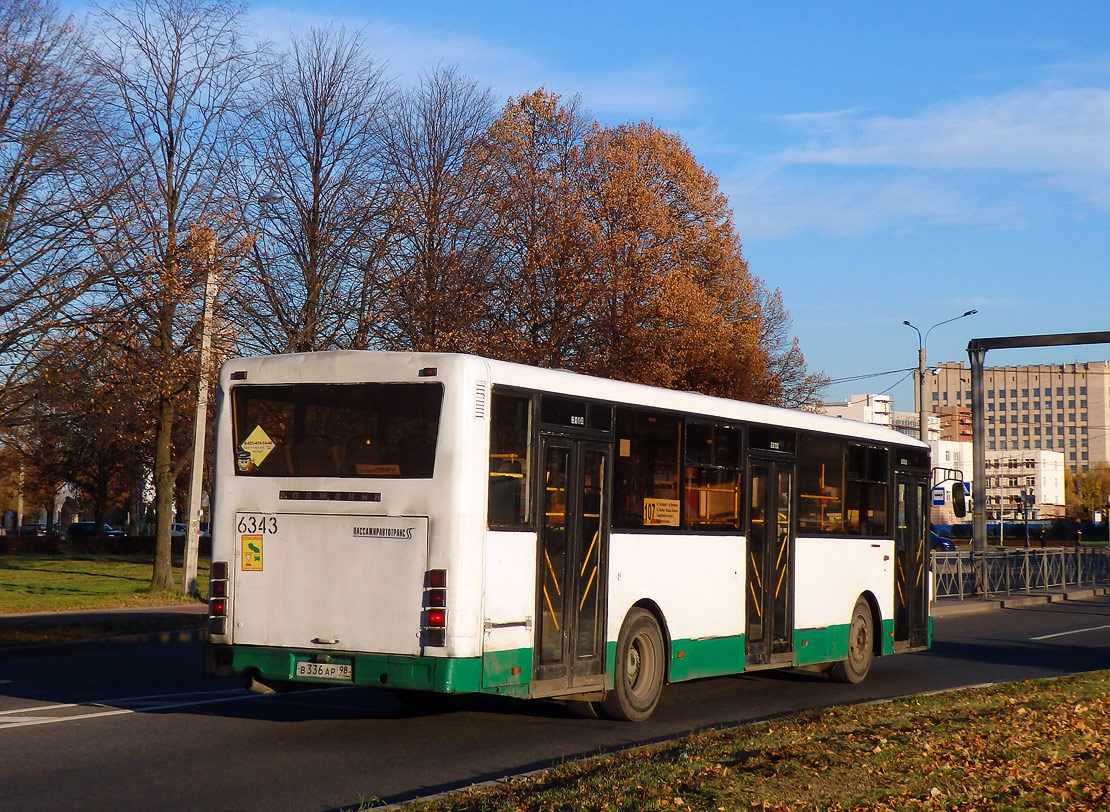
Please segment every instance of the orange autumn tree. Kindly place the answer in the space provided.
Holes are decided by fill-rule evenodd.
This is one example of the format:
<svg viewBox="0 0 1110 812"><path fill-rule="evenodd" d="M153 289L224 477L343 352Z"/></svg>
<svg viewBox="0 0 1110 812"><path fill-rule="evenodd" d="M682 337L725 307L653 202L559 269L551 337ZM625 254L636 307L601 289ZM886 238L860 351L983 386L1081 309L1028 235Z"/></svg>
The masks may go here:
<svg viewBox="0 0 1110 812"><path fill-rule="evenodd" d="M589 356L580 358L583 371L670 388L693 389L709 394L768 402L776 400L765 353L758 342L763 314L757 284L748 271L726 199L713 176L700 167L680 139L648 123L610 128L595 127L585 141L586 272L593 277L595 296L587 304Z"/></svg>
<svg viewBox="0 0 1110 812"><path fill-rule="evenodd" d="M153 431L147 416L154 394L147 375L149 351L133 338L123 321L107 318L65 334L59 333L43 343L31 395L22 411L18 435L8 439L51 490L50 497L64 482L76 485L84 495L83 506L92 509L84 518L103 522L109 509L127 507L140 484L153 442Z"/></svg>

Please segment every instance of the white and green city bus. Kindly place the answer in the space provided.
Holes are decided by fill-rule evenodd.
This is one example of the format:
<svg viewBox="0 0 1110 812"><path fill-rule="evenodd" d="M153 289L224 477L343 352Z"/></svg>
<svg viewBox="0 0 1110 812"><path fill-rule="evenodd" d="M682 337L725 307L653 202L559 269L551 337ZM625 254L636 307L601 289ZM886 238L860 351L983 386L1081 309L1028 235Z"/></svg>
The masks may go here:
<svg viewBox="0 0 1110 812"><path fill-rule="evenodd" d="M236 359L223 366L220 383L207 673L247 678L258 687L311 683L379 686L397 691L488 694L578 701L610 718L640 721L653 713L665 683L767 668L809 667L850 683L864 679L876 655L924 649L931 639L926 515L930 468L927 446L895 431L853 421L461 355L346 351Z"/></svg>

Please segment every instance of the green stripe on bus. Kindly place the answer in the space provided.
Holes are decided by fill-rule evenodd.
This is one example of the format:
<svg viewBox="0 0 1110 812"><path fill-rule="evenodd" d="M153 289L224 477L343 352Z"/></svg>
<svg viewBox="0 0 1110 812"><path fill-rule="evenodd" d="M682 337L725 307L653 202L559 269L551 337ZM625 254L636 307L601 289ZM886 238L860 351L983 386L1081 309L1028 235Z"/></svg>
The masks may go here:
<svg viewBox="0 0 1110 812"><path fill-rule="evenodd" d="M529 648L485 652L482 659L483 666L481 691L507 696L526 697L529 693L528 684L531 678L533 667L533 651Z"/></svg>
<svg viewBox="0 0 1110 812"><path fill-rule="evenodd" d="M331 655L331 662L352 664L353 681L313 680L294 677L297 661L307 661L319 656L321 652L259 647L233 647L231 672L242 675L253 670L264 680L307 682L323 684L346 684L449 693L473 693L482 690L482 660L478 658L447 658L349 653L337 652Z"/></svg>
<svg viewBox="0 0 1110 812"><path fill-rule="evenodd" d="M849 624L838 624L827 627L795 630L794 638L795 664L801 666L843 660L848 656ZM880 644L881 654L894 654L894 622L890 618L882 621Z"/></svg>
<svg viewBox="0 0 1110 812"><path fill-rule="evenodd" d="M745 654L743 635L701 639L679 639L671 642L670 682L676 682L700 678L734 674L744 670Z"/></svg>
<svg viewBox="0 0 1110 812"><path fill-rule="evenodd" d="M794 631L795 665L808 665L844 659L847 657L849 624L838 624L829 627L802 629Z"/></svg>
<svg viewBox="0 0 1110 812"><path fill-rule="evenodd" d="M882 621L881 653L885 655L894 653L894 623L893 619L887 619Z"/></svg>

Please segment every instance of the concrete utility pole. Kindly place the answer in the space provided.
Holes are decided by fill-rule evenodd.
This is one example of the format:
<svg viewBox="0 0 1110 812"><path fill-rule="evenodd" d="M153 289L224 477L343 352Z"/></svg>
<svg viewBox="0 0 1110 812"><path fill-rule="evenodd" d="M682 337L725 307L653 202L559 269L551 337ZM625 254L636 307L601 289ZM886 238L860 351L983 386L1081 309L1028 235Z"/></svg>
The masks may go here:
<svg viewBox="0 0 1110 812"><path fill-rule="evenodd" d="M213 237L207 246L206 257L206 274L202 314L196 413L194 423L193 455L190 479L188 513L182 583L183 593L188 596L198 596L197 574L200 536L201 496L207 416L209 368L211 364L211 341L213 308L216 289L216 243ZM258 198L257 202L261 207L282 201L284 196L277 192L270 192ZM262 259L256 243L254 249L261 269Z"/></svg>
<svg viewBox="0 0 1110 812"><path fill-rule="evenodd" d="M201 496L208 399L212 312L216 283L216 246L214 237L209 240L205 253L206 274L202 312L196 411L194 423L194 435L188 503L189 508L184 551L182 586L185 596L198 596L197 575L201 510Z"/></svg>
<svg viewBox="0 0 1110 812"><path fill-rule="evenodd" d="M909 326L917 332L919 340L918 363L918 392L919 436L922 442L929 442L926 401L927 341L929 333L938 326L976 314L978 311L973 309L951 318L937 323L929 327L923 335L921 330L908 321L903 321L904 325Z"/></svg>

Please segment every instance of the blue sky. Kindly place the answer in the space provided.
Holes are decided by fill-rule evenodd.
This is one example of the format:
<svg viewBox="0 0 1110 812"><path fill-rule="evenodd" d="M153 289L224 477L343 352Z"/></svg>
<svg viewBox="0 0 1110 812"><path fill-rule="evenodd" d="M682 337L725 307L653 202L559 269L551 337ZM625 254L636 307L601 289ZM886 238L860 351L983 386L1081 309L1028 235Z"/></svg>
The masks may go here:
<svg viewBox="0 0 1110 812"><path fill-rule="evenodd" d="M1110 247L1110 2L706 2L389 2L313 3L283 0L250 6L254 29L280 43L292 31L335 21L363 31L368 49L404 84L439 63L455 65L502 100L543 86L564 96L580 94L584 110L604 123L646 120L680 135L729 196L751 271L781 290L809 365L837 380L916 366L917 336L902 320L925 328L974 307L980 314L937 328L928 339L928 361L965 360L969 337L1106 330ZM1039 351L995 351L987 359L991 365L1110 359L1110 347L1099 345ZM851 392L892 392L898 408L912 409L912 383L902 373L830 386L828 399L845 399Z"/></svg>

